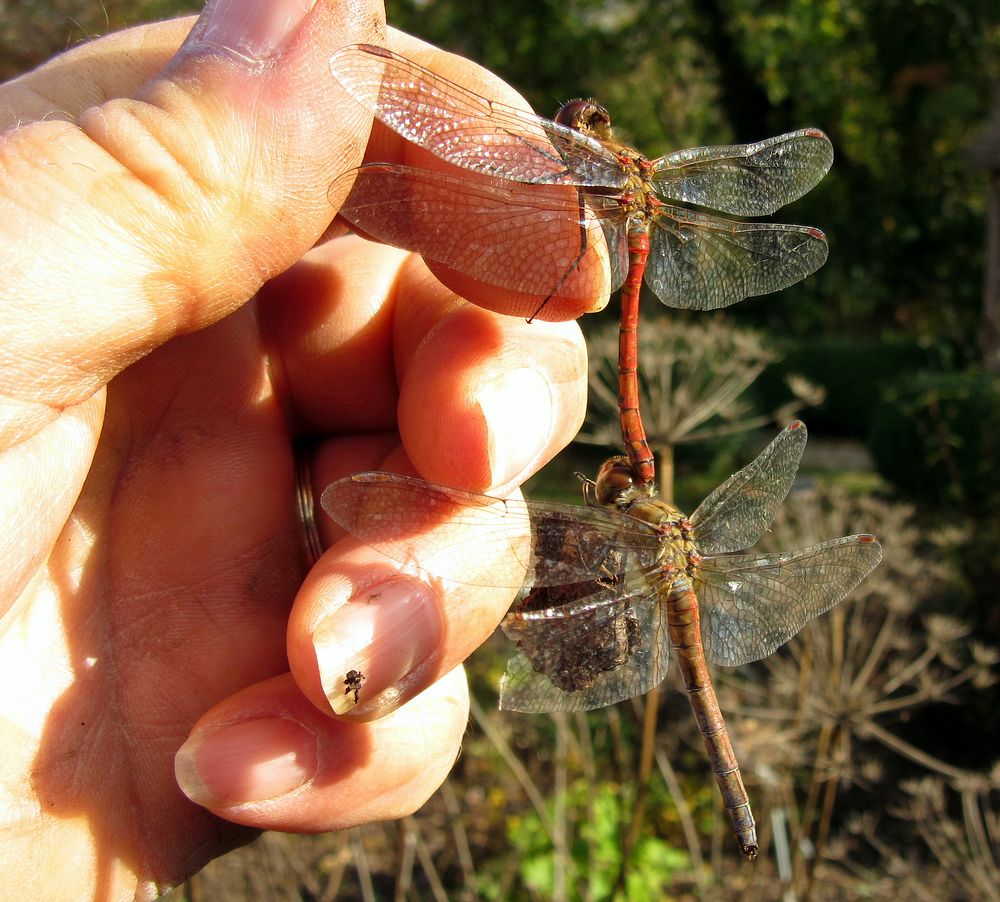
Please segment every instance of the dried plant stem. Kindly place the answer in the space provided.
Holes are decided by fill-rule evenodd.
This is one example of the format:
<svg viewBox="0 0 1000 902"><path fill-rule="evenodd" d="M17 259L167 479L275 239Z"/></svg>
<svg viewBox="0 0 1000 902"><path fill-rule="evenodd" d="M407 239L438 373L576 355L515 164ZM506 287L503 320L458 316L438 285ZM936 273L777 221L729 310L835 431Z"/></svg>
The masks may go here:
<svg viewBox="0 0 1000 902"><path fill-rule="evenodd" d="M574 721L579 739L578 744L581 761L581 769L584 777L590 785L596 785L596 769L593 745L588 721L586 715L582 712L574 712Z"/></svg>
<svg viewBox="0 0 1000 902"><path fill-rule="evenodd" d="M654 687L645 696L644 703L642 740L632 816L623 843L621 877L626 873L629 861L637 843L645 813L645 807L648 794L648 786L652 773L660 696L660 687Z"/></svg>
<svg viewBox="0 0 1000 902"><path fill-rule="evenodd" d="M683 324L662 319L649 319L643 328L639 346L639 403L649 442L655 454L664 443L672 446L756 429L775 421L787 422L804 403L815 404L822 400L823 391L800 377L788 379L791 401L766 416L752 411L744 394L765 368L779 358L757 333L733 328L722 317ZM586 429L577 437L578 441L617 447L621 438L618 423L618 329L610 327L590 335L591 367L590 377L591 401Z"/></svg>
<svg viewBox="0 0 1000 902"><path fill-rule="evenodd" d="M550 841L553 836L553 825L544 796L518 758L513 752L502 733L487 716L473 695L470 695L470 710L475 721L509 768L531 802Z"/></svg>
<svg viewBox="0 0 1000 902"><path fill-rule="evenodd" d="M856 694L865 686L869 684L875 673L880 667L884 666L885 653L891 642L894 633L897 627L897 619L894 613L889 612L878 631L874 640L871 644L863 666L858 669L857 674L849 689L852 694Z"/></svg>
<svg viewBox="0 0 1000 902"><path fill-rule="evenodd" d="M320 902L331 902L337 897L343 881L348 859L348 855L346 851L347 841L347 832L336 834L335 848L337 852L333 857L333 865L326 880L326 884L319 896Z"/></svg>
<svg viewBox="0 0 1000 902"><path fill-rule="evenodd" d="M802 898L807 901L813 898L816 887L817 871L829 838L829 832L837 791L837 781L836 777L830 777L826 782L822 809L815 844L815 849L811 865L808 869L808 880Z"/></svg>
<svg viewBox="0 0 1000 902"><path fill-rule="evenodd" d="M351 846L362 899L366 902L377 902L366 852L360 830L351 830Z"/></svg>
<svg viewBox="0 0 1000 902"><path fill-rule="evenodd" d="M448 895L444 887L432 857L420 832L419 825L414 821L415 827L414 834L416 851L422 868L428 880L434 899L438 902L448 902ZM413 820L412 816L407 820Z"/></svg>
<svg viewBox="0 0 1000 902"><path fill-rule="evenodd" d="M908 665L900 670L896 675L885 682L882 690L886 695L890 694L924 670L927 666L937 655L937 649L929 646L920 656L916 658Z"/></svg>
<svg viewBox="0 0 1000 902"><path fill-rule="evenodd" d="M814 654L814 632L810 629L803 632L802 651L798 671L798 688L796 694L796 704L793 722L794 728L800 728L805 721L807 700L809 696L811 671Z"/></svg>
<svg viewBox="0 0 1000 902"><path fill-rule="evenodd" d="M814 755L813 776L808 789L806 798L795 844L801 847L803 841L809 838L820 793L826 781L821 775L826 772L830 746L834 731L834 723L828 720L821 725ZM807 862L801 857L797 859L796 883L804 877L803 869L808 867Z"/></svg>
<svg viewBox="0 0 1000 902"><path fill-rule="evenodd" d="M453 836L454 847L462 870L463 882L467 891L471 893L474 883L475 869L467 832L465 828L462 810L455 792L451 776L442 785L441 796L448 814Z"/></svg>
<svg viewBox="0 0 1000 902"><path fill-rule="evenodd" d="M805 898L810 898L817 864L821 856L821 850L827 842L835 797L837 780L829 773L830 750L839 734L836 723L828 719L822 722L814 756L813 775L808 791L801 821L799 841L808 838L812 832L815 815L821 792L823 795L823 802L814 842L817 851L810 864L805 858L798 859L796 880L806 879ZM845 677L846 642L845 637L845 615L842 608L836 608L830 615L830 684L841 685ZM800 712L804 703L800 695ZM808 654L812 660L812 648Z"/></svg>
<svg viewBox="0 0 1000 902"><path fill-rule="evenodd" d="M952 766L924 752L896 736L873 721L865 722L863 733L875 739L902 756L930 770L941 774L954 780L971 779L974 775L961 769Z"/></svg>
<svg viewBox="0 0 1000 902"><path fill-rule="evenodd" d="M980 872L987 877L979 882L989 887L994 899L1000 897L1000 869L997 858L1000 853L1000 835L995 835L983 817L982 803L988 798L984 795L967 789L962 791L963 818L972 851Z"/></svg>
<svg viewBox="0 0 1000 902"><path fill-rule="evenodd" d="M614 760L620 776L620 781L623 785L627 783L630 775L634 772L634 767L630 757L628 744L623 734L621 724L621 715L617 706L613 706L607 710L607 721L611 735Z"/></svg>
<svg viewBox="0 0 1000 902"><path fill-rule="evenodd" d="M704 865L699 836L685 796L668 756L661 751L655 753L655 760L675 806L699 885L704 887L705 881Z"/></svg>
<svg viewBox="0 0 1000 902"><path fill-rule="evenodd" d="M400 852L395 883L394 898L395 902L401 902L406 899L412 886L413 878L413 869L416 856L416 828L412 816L408 816L397 822Z"/></svg>
<svg viewBox="0 0 1000 902"><path fill-rule="evenodd" d="M658 488L661 499L669 503L673 503L675 471L674 456L674 447L671 443L663 445L657 445L653 447L656 466L658 473Z"/></svg>

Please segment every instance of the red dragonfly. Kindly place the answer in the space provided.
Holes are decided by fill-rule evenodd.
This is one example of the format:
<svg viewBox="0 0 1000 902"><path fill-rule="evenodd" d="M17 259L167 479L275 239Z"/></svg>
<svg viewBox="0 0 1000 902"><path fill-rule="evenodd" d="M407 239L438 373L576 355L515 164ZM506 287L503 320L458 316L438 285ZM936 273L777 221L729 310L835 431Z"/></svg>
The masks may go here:
<svg viewBox="0 0 1000 902"><path fill-rule="evenodd" d="M823 232L807 226L726 220L680 206L676 202L711 208L742 217L767 216L811 190L830 168L834 154L828 138L818 129L804 129L751 144L685 149L651 160L613 138L609 112L593 101L575 100L563 106L553 121L483 98L380 46L353 44L331 56L331 72L349 94L395 132L447 163L445 168L429 157L426 168L373 162L343 175L330 189L339 198L349 184L354 188L339 212L359 230L379 240L420 253L425 258L477 280L528 296L535 316L553 296L597 301L602 286L621 287L620 416L626 450L639 482L653 482L653 462L639 414L636 376L638 304L642 278L666 306L707 311L790 286L819 269L828 255Z"/></svg>
<svg viewBox="0 0 1000 902"><path fill-rule="evenodd" d="M854 589L881 560L881 547L873 535L852 535L791 552L733 554L753 546L768 527L793 482L808 434L803 423L794 421L752 462L712 492L689 518L655 496L653 487L635 481L627 457L612 458L584 488L585 506L491 498L384 472L359 473L336 481L322 493L323 509L346 531L398 563L419 560L425 572L457 583L526 589L504 620L503 629L519 648L501 681L500 708L525 712L594 709L645 693L664 679L671 653L675 655L741 850L751 860L757 853L756 825L705 661L732 667L764 658Z"/></svg>

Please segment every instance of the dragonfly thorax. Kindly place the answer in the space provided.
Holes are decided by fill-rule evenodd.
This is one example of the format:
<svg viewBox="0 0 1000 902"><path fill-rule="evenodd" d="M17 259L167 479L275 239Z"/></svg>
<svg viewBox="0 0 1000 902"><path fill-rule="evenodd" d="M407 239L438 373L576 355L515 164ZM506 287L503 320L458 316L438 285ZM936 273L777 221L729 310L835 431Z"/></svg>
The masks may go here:
<svg viewBox="0 0 1000 902"><path fill-rule="evenodd" d="M598 504L611 508L654 526L659 534L661 544L658 556L659 566L680 576L694 578L701 562L701 556L694 542L692 525L688 517L673 505L655 497L655 490L652 484L637 482L627 456L610 458L602 465L592 486L593 495Z"/></svg>
<svg viewBox="0 0 1000 902"><path fill-rule="evenodd" d="M629 511L631 515L657 526L662 542L659 558L659 565L665 572L674 574L677 578L686 577L688 585L696 576L702 560L694 541L692 526L686 515L669 503L658 499L632 506Z"/></svg>

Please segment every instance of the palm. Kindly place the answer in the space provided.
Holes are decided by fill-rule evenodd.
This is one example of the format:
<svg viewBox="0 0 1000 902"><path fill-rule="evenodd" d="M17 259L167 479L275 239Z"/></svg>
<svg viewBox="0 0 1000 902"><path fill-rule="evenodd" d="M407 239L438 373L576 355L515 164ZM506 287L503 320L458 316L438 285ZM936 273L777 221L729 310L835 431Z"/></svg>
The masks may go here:
<svg viewBox="0 0 1000 902"><path fill-rule="evenodd" d="M50 646L49 653L64 657L73 679L55 698L30 766L36 793L64 817L88 820L104 863L121 857L131 869L168 878L174 861L201 864L234 836L219 835L222 821L185 799L173 779L173 755L199 715L221 699L250 684L286 670L285 632L288 610L304 571L293 519L293 474L289 434L265 371L253 312L249 307L204 332L172 341L110 384L104 429L91 473L73 517L50 561L51 584L58 592L66 647ZM92 546L80 557L80 541L92 535ZM53 666L33 653L38 671ZM71 561L83 564L70 577Z"/></svg>

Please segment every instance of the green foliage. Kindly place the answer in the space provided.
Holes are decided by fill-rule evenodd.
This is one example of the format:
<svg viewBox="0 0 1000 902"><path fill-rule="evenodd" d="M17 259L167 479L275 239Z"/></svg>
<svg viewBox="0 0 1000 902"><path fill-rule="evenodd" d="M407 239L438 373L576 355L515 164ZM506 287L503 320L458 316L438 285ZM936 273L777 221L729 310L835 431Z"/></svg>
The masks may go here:
<svg viewBox="0 0 1000 902"><path fill-rule="evenodd" d="M771 106L795 109L795 114L828 130L839 154L831 174L807 205L830 235L832 259L816 279L817 294L833 306L827 311L808 307L788 311L801 335L811 321L820 326L903 323L916 335L944 335L969 344L976 328L981 268L983 185L980 175L970 171L964 152L987 116L991 80L996 80L1000 25L992 3L953 4L896 0L876 4L800 1L777 5L758 0L730 0L724 16L744 62L746 74L758 84Z"/></svg>
<svg viewBox="0 0 1000 902"><path fill-rule="evenodd" d="M896 333L879 338L853 339L840 336L815 336L807 340L787 340L776 345L781 359L767 368L752 388L755 409L768 410L778 408L787 394L785 380L792 375L802 376L826 390L822 403L801 412L809 427L825 435L864 438L869 431L875 410L885 392L916 371L948 369L954 365L952 348L941 344L929 345Z"/></svg>
<svg viewBox="0 0 1000 902"><path fill-rule="evenodd" d="M662 898L678 872L689 869L691 865L688 855L661 839L648 835L640 837L628 866L625 883L626 894L616 893L616 882L622 867L622 837L632 813L623 803L621 786L611 783L602 783L595 786L579 778L570 785L565 802L570 809L587 812L579 822L567 856L558 860L559 867L563 868L568 898L597 900ZM522 884L537 898L551 898L556 888L557 851L536 814L532 813L510 817L507 829L508 843L517 851ZM495 881L489 879L479 890L488 898L494 898Z"/></svg>
<svg viewBox="0 0 1000 902"><path fill-rule="evenodd" d="M626 899L652 899L663 898L671 884L672 878L677 872L690 866L689 858L685 853L654 837L641 837L633 854L633 864L626 877Z"/></svg>
<svg viewBox="0 0 1000 902"><path fill-rule="evenodd" d="M460 3L431 0L391 0L386 5L388 21L392 24L467 56L500 73L549 115L566 98L564 85L585 80L588 53L596 52L600 32L588 27L584 18L586 10L599 4L542 0L529 5L522 3L495 3L488 0L468 0ZM572 55L561 51L559 47L574 47Z"/></svg>
<svg viewBox="0 0 1000 902"><path fill-rule="evenodd" d="M1000 379L977 373L923 373L902 380L886 393L873 418L869 440L869 446L883 475L905 493L922 501L975 514L995 510L1000 498Z"/></svg>

